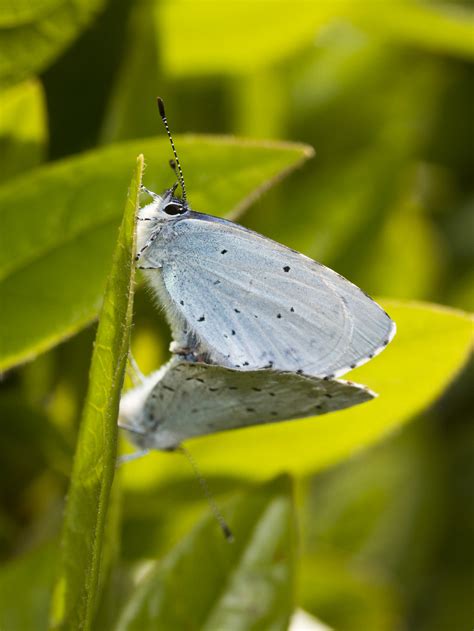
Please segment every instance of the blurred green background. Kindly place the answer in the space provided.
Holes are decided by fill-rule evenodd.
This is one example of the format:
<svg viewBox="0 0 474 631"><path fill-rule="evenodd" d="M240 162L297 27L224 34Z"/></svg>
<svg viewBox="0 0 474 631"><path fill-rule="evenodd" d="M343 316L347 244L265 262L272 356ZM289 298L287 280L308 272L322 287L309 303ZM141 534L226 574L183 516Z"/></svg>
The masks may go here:
<svg viewBox="0 0 474 631"><path fill-rule="evenodd" d="M172 131L304 142L314 147L317 156L258 199L238 220L332 267L375 296L427 301L471 311L474 303L473 240L473 99L474 15L471 2L369 1L336 2L91 0L7 3L0 15L0 179L11 195L22 195L22 182L41 165L124 141L147 138L162 134L154 98L159 93L165 100ZM335 629L344 631L451 630L472 629L474 610L472 594L474 556L472 382L466 367L435 404L385 440L326 470L297 479L299 538L298 604ZM22 570L18 560L45 546L57 533L86 386L95 327L90 326L29 362L4 374L0 389L0 528L1 586ZM122 556L128 562L164 554L208 509L186 471L162 485L143 481L148 465L140 463L141 484L127 486L123 505ZM170 333L146 292L140 289L136 296L132 346L140 367L147 373L166 359ZM249 480L230 470L228 476L208 476L218 498L247 485ZM147 160L145 186L157 175L171 185L167 149L160 160ZM125 200L127 177L115 195ZM209 164L210 173L219 173L220 164ZM44 586L48 585L49 566L44 571ZM37 318L33 304L27 318ZM213 197L212 178L206 194ZM136 153L129 153L130 171Z"/></svg>

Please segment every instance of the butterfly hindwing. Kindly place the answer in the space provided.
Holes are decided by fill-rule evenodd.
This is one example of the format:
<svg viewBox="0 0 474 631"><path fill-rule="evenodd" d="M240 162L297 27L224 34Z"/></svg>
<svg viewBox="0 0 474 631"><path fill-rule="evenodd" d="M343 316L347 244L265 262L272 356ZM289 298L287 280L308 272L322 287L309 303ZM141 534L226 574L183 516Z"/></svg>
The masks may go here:
<svg viewBox="0 0 474 631"><path fill-rule="evenodd" d="M162 449L172 448L189 438L221 431L286 420L314 416L349 407L372 399L375 395L364 387L343 381L322 379L289 373L279 373L273 370L241 371L207 364L186 362L174 357L160 373L150 376L146 385L126 394L121 405L121 416L138 431L140 446ZM134 410L130 403L134 396L136 401Z"/></svg>

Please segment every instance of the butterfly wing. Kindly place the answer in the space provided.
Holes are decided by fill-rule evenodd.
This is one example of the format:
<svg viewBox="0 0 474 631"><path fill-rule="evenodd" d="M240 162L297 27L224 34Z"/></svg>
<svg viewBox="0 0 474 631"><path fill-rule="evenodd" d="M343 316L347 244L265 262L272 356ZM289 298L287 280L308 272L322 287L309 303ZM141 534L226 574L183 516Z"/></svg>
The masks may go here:
<svg viewBox="0 0 474 631"><path fill-rule="evenodd" d="M297 418L308 417L346 408L372 399L375 395L364 387L355 384L334 380L327 380L290 373L279 373L271 370L241 371L207 364L187 362L174 358L167 366L151 390L140 412L132 421L135 428L143 433L140 446L162 449L172 449L188 438L233 429Z"/></svg>
<svg viewBox="0 0 474 631"><path fill-rule="evenodd" d="M183 339L176 330L176 322L197 341L195 352L206 355L206 361L242 370L249 370L267 367L283 371L300 372L315 376L338 376L363 363L382 350L393 336L395 328L391 319L375 302L357 287L335 272L295 251L231 222L192 212L174 223L173 227L156 240L148 253L149 259L160 269L148 272L151 284L160 286L161 297L172 311L173 332L175 339Z"/></svg>

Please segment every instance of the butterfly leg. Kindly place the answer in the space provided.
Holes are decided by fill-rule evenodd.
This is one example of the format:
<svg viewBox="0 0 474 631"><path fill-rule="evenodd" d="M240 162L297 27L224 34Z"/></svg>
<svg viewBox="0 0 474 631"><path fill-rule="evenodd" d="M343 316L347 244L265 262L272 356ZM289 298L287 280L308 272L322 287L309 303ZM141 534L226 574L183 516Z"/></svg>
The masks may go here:
<svg viewBox="0 0 474 631"><path fill-rule="evenodd" d="M116 465L117 468L124 464L124 463L133 461L145 456L149 454L150 449L143 449L127 454L123 454L117 458Z"/></svg>
<svg viewBox="0 0 474 631"><path fill-rule="evenodd" d="M128 360L127 371L132 382L134 386L141 385L145 380L145 376L141 371L130 349L128 352Z"/></svg>
<svg viewBox="0 0 474 631"><path fill-rule="evenodd" d="M155 231L155 233L154 231L148 240L145 244L138 252L135 257L135 261L139 261L142 255L159 235L159 230Z"/></svg>
<svg viewBox="0 0 474 631"><path fill-rule="evenodd" d="M176 341L172 341L169 346L169 351L174 354L181 355L186 355L191 354L193 349L191 347L187 346L183 346Z"/></svg>
<svg viewBox="0 0 474 631"><path fill-rule="evenodd" d="M172 341L169 347L170 352L181 357L183 359L190 362L211 363L209 360L208 355L204 353L200 353L196 352L196 347L184 346L175 341Z"/></svg>

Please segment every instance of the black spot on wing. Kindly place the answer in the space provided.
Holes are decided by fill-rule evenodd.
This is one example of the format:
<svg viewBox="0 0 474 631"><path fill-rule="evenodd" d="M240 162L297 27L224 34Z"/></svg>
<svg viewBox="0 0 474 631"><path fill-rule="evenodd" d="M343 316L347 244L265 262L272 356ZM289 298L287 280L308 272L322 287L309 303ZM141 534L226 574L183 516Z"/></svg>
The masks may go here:
<svg viewBox="0 0 474 631"><path fill-rule="evenodd" d="M290 270L290 266L286 265L288 266L284 266L283 268L284 272L288 273Z"/></svg>

